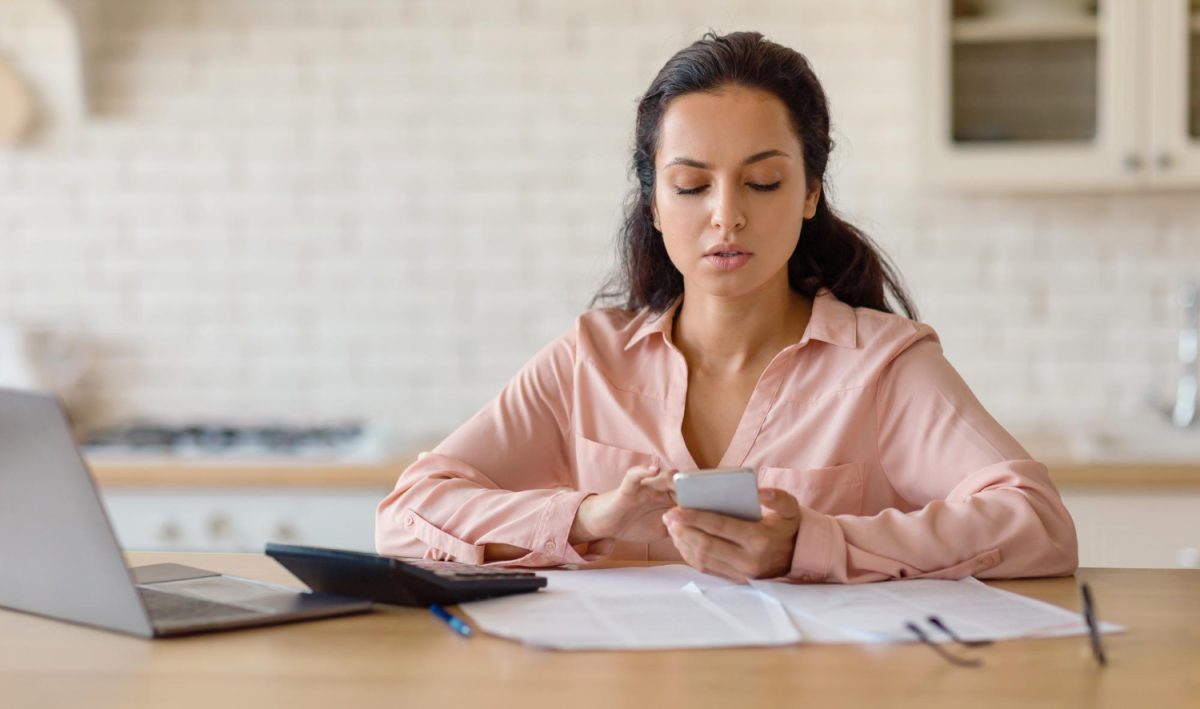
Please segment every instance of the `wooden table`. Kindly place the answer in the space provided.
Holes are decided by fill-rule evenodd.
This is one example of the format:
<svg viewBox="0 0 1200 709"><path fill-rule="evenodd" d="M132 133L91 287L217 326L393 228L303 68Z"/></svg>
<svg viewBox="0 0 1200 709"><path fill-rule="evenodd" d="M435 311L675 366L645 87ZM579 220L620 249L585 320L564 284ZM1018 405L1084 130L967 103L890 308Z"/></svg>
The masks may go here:
<svg viewBox="0 0 1200 709"><path fill-rule="evenodd" d="M622 653L614 652L560 653L532 649L491 637L459 638L423 610L383 606L373 614L169 640L149 641L0 610L0 706L9 709L29 707L333 707L337 709L376 707L664 707L831 706L1200 707L1200 571L1092 569L1078 573L1093 584L1101 617L1129 626L1126 634L1105 636L1110 662L1104 669L1094 663L1084 637L1005 642L971 652L986 661L982 669L955 668L921 645L859 646L795 646L786 648ZM300 585L271 559L261 555L132 553L132 565L171 561L272 581ZM1074 578L999 582L995 585L1078 611L1080 604Z"/></svg>

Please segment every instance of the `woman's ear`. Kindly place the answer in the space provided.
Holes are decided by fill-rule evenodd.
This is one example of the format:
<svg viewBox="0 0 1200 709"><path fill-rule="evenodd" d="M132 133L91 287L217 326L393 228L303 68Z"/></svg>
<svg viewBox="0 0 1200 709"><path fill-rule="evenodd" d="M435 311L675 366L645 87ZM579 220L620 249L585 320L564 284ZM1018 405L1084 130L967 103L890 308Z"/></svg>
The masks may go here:
<svg viewBox="0 0 1200 709"><path fill-rule="evenodd" d="M804 209L804 219L810 219L814 217L821 194L821 184L818 182L813 185L806 197Z"/></svg>
<svg viewBox="0 0 1200 709"><path fill-rule="evenodd" d="M655 229L661 232L661 229L656 203L653 196L650 203L650 209L652 218L652 222Z"/></svg>

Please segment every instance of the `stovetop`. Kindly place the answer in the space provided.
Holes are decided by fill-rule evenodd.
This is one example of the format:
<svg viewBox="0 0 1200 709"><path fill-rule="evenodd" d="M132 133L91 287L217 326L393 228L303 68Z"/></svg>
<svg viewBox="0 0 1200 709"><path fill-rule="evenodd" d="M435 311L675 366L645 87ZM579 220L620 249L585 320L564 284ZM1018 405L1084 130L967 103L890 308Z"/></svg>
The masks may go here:
<svg viewBox="0 0 1200 709"><path fill-rule="evenodd" d="M291 425L244 425L217 423L196 423L180 425L145 423L124 425L98 431L89 436L81 445L88 456L118 457L212 457L246 459L275 458L341 459L372 460L381 458L386 448L381 431L360 422L346 422L313 426Z"/></svg>

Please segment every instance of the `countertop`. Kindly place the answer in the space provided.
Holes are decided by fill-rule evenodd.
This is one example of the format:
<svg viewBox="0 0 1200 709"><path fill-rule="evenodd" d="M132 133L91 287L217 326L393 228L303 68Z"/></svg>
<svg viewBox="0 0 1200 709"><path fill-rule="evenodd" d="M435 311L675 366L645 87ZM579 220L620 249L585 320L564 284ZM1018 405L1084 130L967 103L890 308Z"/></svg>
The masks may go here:
<svg viewBox="0 0 1200 709"><path fill-rule="evenodd" d="M228 461L220 459L120 461L115 460L91 461L90 466L97 481L104 488L190 487L211 488L348 488L391 489L402 471L417 457L415 451L408 455L400 455L390 461L374 463L306 463ZM1045 459L1053 479L1058 487L1108 489L1200 489L1200 461L1193 463L1084 463Z"/></svg>
<svg viewBox="0 0 1200 709"><path fill-rule="evenodd" d="M1078 611L1077 579L1089 582L1102 619L1126 625L1127 632L1104 636L1109 665L1101 667L1093 660L1085 637L1012 640L956 652L983 660L980 668L955 668L921 644L859 645L800 644L788 647L630 652L557 652L538 650L480 633L466 641L421 609L381 605L370 614L152 642L0 609L0 694L6 707L169 708L213 707L454 706L534 709L636 707L902 706L907 707L1194 707L1200 684L1195 669L1200 662L1200 604L1200 572L1190 570L1080 569L1076 578L987 581L990 585ZM131 564L180 563L277 583L297 584L277 563L262 555L133 553Z"/></svg>

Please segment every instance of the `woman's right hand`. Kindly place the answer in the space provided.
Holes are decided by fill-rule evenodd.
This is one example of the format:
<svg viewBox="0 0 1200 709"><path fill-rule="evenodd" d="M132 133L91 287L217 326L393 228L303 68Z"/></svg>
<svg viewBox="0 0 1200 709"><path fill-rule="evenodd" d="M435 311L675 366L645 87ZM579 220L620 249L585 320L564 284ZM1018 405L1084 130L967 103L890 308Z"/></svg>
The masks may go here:
<svg viewBox="0 0 1200 709"><path fill-rule="evenodd" d="M643 543L653 542L667 537L667 530L662 520L663 513L676 506L671 477L675 470L660 471L658 466L636 466L629 469L616 489L586 497L578 510L570 532L569 543L574 544L604 539Z"/></svg>

